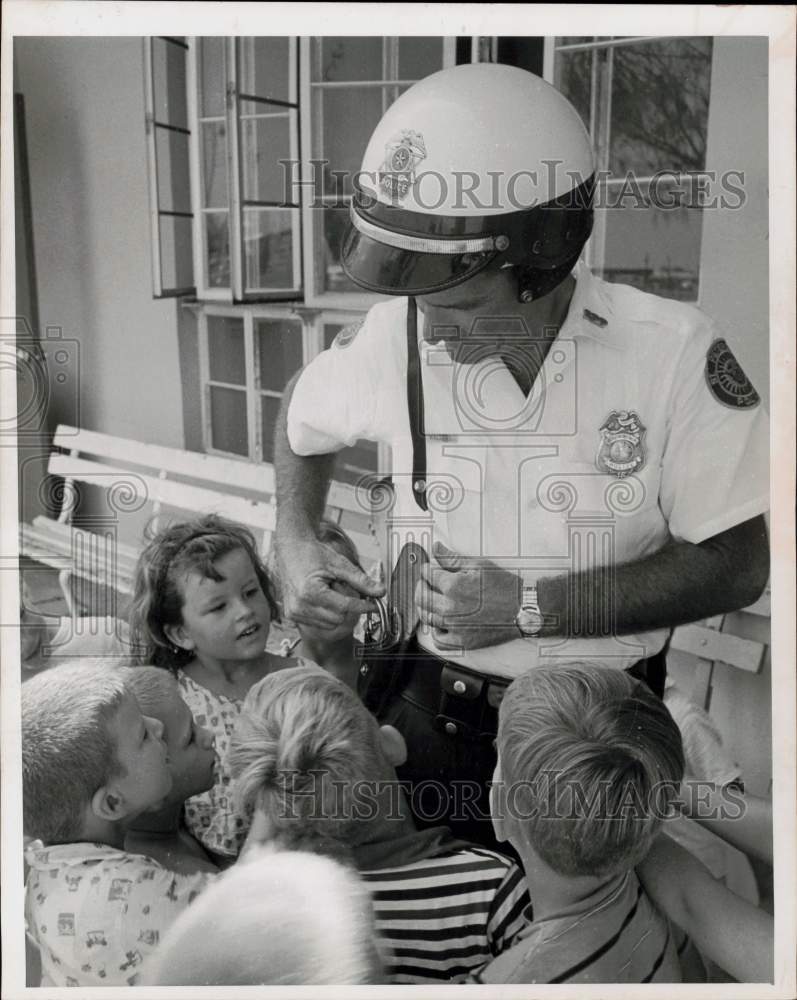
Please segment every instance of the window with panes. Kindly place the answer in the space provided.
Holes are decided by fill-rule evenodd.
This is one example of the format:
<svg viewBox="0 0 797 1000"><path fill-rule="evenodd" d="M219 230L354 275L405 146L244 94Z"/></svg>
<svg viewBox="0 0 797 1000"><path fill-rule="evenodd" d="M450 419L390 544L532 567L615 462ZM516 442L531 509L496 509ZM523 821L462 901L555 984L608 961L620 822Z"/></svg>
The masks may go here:
<svg viewBox="0 0 797 1000"><path fill-rule="evenodd" d="M586 250L588 265L608 280L626 283L667 297L697 301L703 210L697 180L705 171L713 39L704 37L608 38L573 36L546 40L545 77L569 98L581 115L593 141L599 180L594 230Z"/></svg>

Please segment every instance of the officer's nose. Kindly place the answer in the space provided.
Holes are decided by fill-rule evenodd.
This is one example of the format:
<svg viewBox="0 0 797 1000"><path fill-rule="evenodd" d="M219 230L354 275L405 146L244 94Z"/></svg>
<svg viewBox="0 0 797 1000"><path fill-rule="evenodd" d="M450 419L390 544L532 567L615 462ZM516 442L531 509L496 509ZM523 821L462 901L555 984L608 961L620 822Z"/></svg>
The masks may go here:
<svg viewBox="0 0 797 1000"><path fill-rule="evenodd" d="M209 729L202 727L197 727L197 740L200 746L205 750L213 748L215 745L215 736Z"/></svg>

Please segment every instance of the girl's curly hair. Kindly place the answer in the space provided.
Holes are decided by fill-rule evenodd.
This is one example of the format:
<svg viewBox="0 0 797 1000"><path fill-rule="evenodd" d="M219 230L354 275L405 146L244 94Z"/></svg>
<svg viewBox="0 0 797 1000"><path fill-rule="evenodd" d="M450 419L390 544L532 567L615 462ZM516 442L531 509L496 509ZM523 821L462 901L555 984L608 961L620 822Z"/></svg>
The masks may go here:
<svg viewBox="0 0 797 1000"><path fill-rule="evenodd" d="M216 514L210 514L185 522L173 524L152 537L140 556L136 568L133 597L130 612L131 639L137 650L138 662L175 669L192 660L194 653L173 646L164 629L182 624L183 593L179 581L187 572L197 572L209 579L217 581L223 579L213 564L220 558L237 549L243 549L250 558L260 585L267 600L274 620L279 618L271 581L258 551L254 536L246 527Z"/></svg>

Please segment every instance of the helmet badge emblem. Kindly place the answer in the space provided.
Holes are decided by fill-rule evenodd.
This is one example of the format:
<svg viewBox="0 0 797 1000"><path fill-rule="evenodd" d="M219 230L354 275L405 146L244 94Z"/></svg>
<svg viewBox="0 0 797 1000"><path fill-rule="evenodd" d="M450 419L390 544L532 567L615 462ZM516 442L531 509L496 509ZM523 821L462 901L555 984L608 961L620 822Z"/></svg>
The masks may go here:
<svg viewBox="0 0 797 1000"><path fill-rule="evenodd" d="M615 410L610 413L600 429L601 441L596 463L598 469L604 473L609 473L621 479L637 471L644 465L645 457L643 441L646 430L635 411Z"/></svg>
<svg viewBox="0 0 797 1000"><path fill-rule="evenodd" d="M404 198L415 180L415 168L427 155L424 139L421 134L412 130L402 130L399 135L387 142L385 146L385 158L379 173L379 184L382 190L393 199Z"/></svg>

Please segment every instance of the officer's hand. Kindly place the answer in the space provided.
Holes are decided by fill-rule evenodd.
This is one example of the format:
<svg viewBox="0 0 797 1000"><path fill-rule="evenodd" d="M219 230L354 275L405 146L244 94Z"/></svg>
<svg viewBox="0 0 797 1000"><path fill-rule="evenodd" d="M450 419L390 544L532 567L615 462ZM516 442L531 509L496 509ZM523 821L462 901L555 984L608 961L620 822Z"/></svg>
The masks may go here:
<svg viewBox="0 0 797 1000"><path fill-rule="evenodd" d="M516 638L519 634L514 622L520 603L520 583L517 575L498 566L489 559L459 556L437 541L432 550L439 567L428 564L421 569L421 578L416 586L415 599L422 625L431 629L437 647L451 649L470 649L490 646Z"/></svg>
<svg viewBox="0 0 797 1000"><path fill-rule="evenodd" d="M338 627L344 619L354 613L361 614L374 610L373 602L364 598L384 595L384 586L374 581L342 555L315 539L282 541L277 547L283 595L283 608L286 618L296 623L331 629ZM354 592L355 596L347 596L336 589L347 584Z"/></svg>

